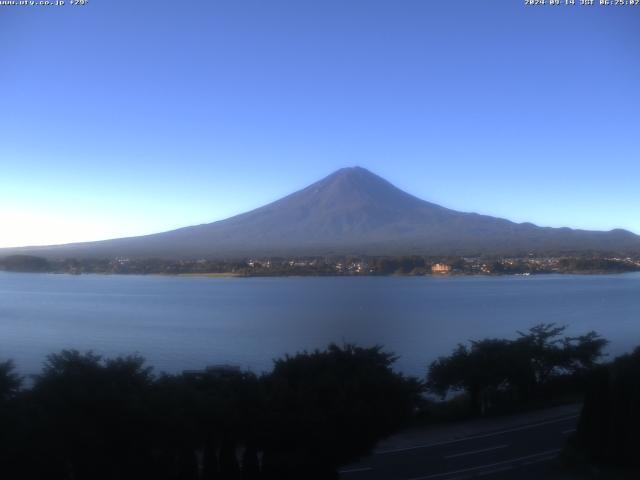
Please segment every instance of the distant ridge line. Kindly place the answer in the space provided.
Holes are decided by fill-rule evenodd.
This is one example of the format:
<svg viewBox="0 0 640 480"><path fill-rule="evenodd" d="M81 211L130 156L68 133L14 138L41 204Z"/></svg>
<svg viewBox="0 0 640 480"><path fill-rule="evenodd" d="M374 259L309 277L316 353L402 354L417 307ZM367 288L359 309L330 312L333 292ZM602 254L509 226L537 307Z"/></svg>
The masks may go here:
<svg viewBox="0 0 640 480"><path fill-rule="evenodd" d="M267 205L220 221L145 236L61 245L0 249L0 256L22 253L54 259L73 258L113 258L117 257L179 259L220 259L275 256L376 255L453 255L457 256L551 254L584 254L591 253L636 254L640 252L640 236L625 230L593 231L562 228L540 227L530 223L519 223L485 215L455 211L413 196L364 168L356 166L343 168L304 188Z"/></svg>

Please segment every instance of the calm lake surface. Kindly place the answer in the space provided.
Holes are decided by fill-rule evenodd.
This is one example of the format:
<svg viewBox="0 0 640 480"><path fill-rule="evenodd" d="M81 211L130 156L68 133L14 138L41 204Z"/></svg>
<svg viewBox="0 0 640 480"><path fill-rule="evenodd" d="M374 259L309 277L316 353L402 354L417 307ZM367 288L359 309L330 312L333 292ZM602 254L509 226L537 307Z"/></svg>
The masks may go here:
<svg viewBox="0 0 640 480"><path fill-rule="evenodd" d="M589 276L557 275L525 277L445 277L273 278L194 278L190 277L22 274L0 273L0 360L13 357L22 373L36 373L47 354L64 348L89 349L108 356L139 352L158 370L173 372L218 363L232 363L259 372L270 369L273 358L305 349L322 348L330 342L355 342L364 346L380 344L400 355L396 368L410 374L423 375L430 360L447 353L459 342L488 337L515 337L517 332L541 322L555 322L569 325L568 334L578 334L594 329L610 340L609 352L616 355L640 344L640 274Z"/></svg>

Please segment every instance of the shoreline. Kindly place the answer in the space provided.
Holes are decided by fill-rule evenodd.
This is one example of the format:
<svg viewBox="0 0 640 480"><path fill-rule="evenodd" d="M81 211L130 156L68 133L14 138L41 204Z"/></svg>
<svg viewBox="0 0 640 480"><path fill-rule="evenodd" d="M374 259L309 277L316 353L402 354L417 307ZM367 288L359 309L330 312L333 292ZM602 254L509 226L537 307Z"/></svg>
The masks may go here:
<svg viewBox="0 0 640 480"><path fill-rule="evenodd" d="M157 273L147 274L150 275L154 275L174 277L182 277L205 278L236 278L247 277L247 275L231 272L212 272L208 273L179 273L175 274ZM113 275L132 275L126 273L120 274L116 273Z"/></svg>
<svg viewBox="0 0 640 480"><path fill-rule="evenodd" d="M146 273L134 272L130 273L114 272L76 272L54 271L20 271L0 270L0 273L19 274L43 274L77 276L88 275L121 276L149 276L195 278L320 278L338 278L391 277L402 278L406 277L413 278L439 278L443 279L464 277L475 278L520 277L524 278L554 275L599 276L640 273L640 270L624 271L562 271L538 272L525 274L519 273L433 273L415 275L398 273L386 274L332 274L328 273L322 274L254 274L231 272L174 273Z"/></svg>

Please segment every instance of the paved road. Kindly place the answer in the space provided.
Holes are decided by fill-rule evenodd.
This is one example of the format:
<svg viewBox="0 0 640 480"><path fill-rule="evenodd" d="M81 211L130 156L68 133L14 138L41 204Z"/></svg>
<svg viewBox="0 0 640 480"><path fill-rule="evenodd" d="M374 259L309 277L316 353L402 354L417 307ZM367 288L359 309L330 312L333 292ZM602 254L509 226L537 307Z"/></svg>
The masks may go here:
<svg viewBox="0 0 640 480"><path fill-rule="evenodd" d="M379 450L373 455L341 471L341 479L346 480L460 480L468 478L482 478L494 480L513 479L523 480L552 478L551 466L567 439L568 435L574 431L578 417L576 412L558 417L541 420L525 425L519 425L494 431L448 440L417 444Z"/></svg>

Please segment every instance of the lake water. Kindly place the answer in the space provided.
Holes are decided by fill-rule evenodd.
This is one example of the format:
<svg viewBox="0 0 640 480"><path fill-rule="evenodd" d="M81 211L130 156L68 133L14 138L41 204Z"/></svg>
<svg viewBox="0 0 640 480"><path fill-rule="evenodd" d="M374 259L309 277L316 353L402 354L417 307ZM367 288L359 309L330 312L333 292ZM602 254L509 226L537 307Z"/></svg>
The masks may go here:
<svg viewBox="0 0 640 480"><path fill-rule="evenodd" d="M189 277L21 274L0 273L0 359L13 358L23 374L37 372L46 354L66 348L90 349L105 355L140 353L158 370L174 372L217 363L232 363L259 372L270 369L273 358L302 350L322 347L331 342L355 342L364 346L381 344L401 356L395 367L409 374L424 375L427 364L438 356L449 353L458 342L489 337L514 337L517 332L541 322L555 322L569 325L568 334L578 334L594 329L610 340L609 352L620 354L640 344L640 274L589 276L557 275L522 277L469 277L251 278L197 278Z"/></svg>

